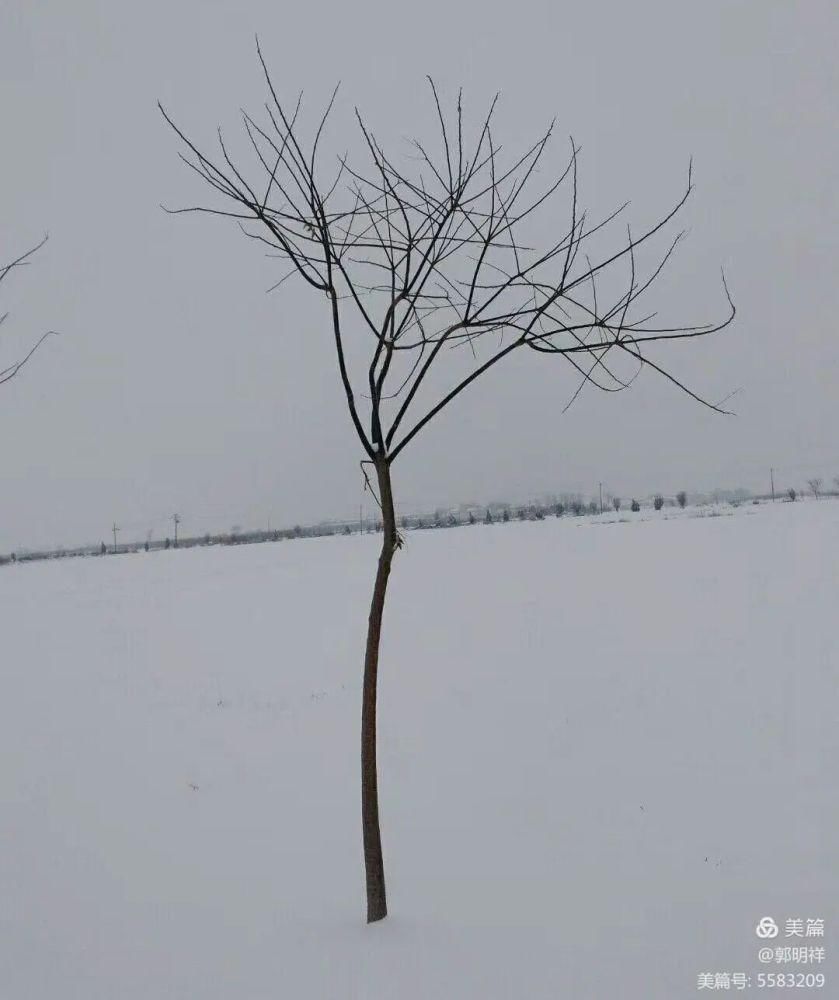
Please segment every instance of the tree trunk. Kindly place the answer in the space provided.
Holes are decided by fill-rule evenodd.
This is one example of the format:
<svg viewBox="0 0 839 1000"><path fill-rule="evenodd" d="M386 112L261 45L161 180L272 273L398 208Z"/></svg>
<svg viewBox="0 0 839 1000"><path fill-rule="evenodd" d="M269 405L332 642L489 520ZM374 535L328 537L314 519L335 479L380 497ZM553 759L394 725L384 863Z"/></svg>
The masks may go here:
<svg viewBox="0 0 839 1000"><path fill-rule="evenodd" d="M391 485L390 468L386 459L382 458L375 462L383 520L383 538L369 616L365 660L362 701L361 754L362 817L367 903L367 923L383 919L387 914L386 893L379 818L378 799L376 720L378 662L383 612L388 581L393 557L399 543Z"/></svg>

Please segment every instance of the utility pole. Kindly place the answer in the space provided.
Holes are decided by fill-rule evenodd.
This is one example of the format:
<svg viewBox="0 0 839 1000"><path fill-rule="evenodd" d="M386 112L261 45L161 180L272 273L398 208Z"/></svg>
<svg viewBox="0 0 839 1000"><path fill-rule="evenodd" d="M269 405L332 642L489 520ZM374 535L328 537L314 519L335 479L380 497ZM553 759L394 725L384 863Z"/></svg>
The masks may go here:
<svg viewBox="0 0 839 1000"><path fill-rule="evenodd" d="M774 469L770 468L771 492L773 503L775 500L774 477Z"/></svg>
<svg viewBox="0 0 839 1000"><path fill-rule="evenodd" d="M359 507L359 535L363 535L363 508L361 504Z"/></svg>
<svg viewBox="0 0 839 1000"><path fill-rule="evenodd" d="M179 514L175 513L172 518L174 525L174 547L177 548L178 546L178 526L181 522L181 518Z"/></svg>
<svg viewBox="0 0 839 1000"><path fill-rule="evenodd" d="M117 552L117 534L121 529L117 526L115 521L112 526L112 529L114 541L113 551L115 555Z"/></svg>

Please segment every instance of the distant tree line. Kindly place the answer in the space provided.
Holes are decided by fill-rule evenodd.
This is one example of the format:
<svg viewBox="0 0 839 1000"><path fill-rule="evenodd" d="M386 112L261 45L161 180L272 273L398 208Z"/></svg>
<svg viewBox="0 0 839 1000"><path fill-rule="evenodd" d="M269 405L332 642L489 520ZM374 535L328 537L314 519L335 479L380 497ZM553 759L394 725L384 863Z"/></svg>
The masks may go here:
<svg viewBox="0 0 839 1000"><path fill-rule="evenodd" d="M0 565L51 559L144 552L225 545L244 545L308 538L382 533L382 520L375 517L361 517L360 519L324 522L283 528L245 531L235 526L225 532L173 539L168 537L153 541L150 536L143 542L128 543L109 547L104 543L67 549L25 551L0 556ZM503 524L512 521L542 521L548 518L591 516L601 513L599 503L580 494L569 493L562 496L519 504L496 502L484 505L462 505L457 508L437 508L433 513L404 515L399 518L399 526L402 531L440 529L463 526ZM734 507L750 499L752 503L772 499L767 494L756 498L748 490L738 489L693 495L692 502L696 505L728 503ZM671 499L658 492L645 502L632 498L627 505L631 513L639 513L645 503L658 512L666 506L685 509L689 500L687 492L681 489ZM807 487L815 500L830 495L839 496L839 476L833 478L834 491L823 490L824 480L818 476L807 480ZM606 494L602 512L612 511L619 515L626 503L621 497ZM789 486L785 495L787 502L795 502L803 492Z"/></svg>

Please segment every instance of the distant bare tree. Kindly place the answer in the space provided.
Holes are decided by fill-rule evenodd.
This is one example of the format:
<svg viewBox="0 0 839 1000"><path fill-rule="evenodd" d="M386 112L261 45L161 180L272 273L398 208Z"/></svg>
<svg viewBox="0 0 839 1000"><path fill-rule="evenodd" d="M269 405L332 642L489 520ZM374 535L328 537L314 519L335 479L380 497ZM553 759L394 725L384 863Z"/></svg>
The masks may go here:
<svg viewBox="0 0 839 1000"><path fill-rule="evenodd" d="M621 508L621 499L618 497L613 497L612 502L615 512L619 512Z"/></svg>
<svg viewBox="0 0 839 1000"><path fill-rule="evenodd" d="M680 507L680 508L684 509L686 505L687 499L687 495L685 491L679 491L676 495L676 499Z"/></svg>
<svg viewBox="0 0 839 1000"><path fill-rule="evenodd" d="M807 483L815 498L818 499L819 497L823 481L821 477L815 477L808 480Z"/></svg>
<svg viewBox="0 0 839 1000"><path fill-rule="evenodd" d="M320 297L350 419L363 452L362 471L383 515L384 533L369 615L362 695L361 745L362 811L368 922L383 918L387 911L379 816L376 741L377 676L384 604L394 555L403 543L396 526L392 472L394 462L429 423L477 380L515 352L527 349L543 360L562 358L580 377L569 406L587 384L612 393L627 388L645 366L711 409L723 413L722 404L706 401L647 353L651 347L704 337L729 325L735 312L723 278L727 315L719 322L685 325L656 323L654 309L640 306L685 233L676 233L656 252L655 245L692 195L692 174L670 208L650 225L609 234L628 203L594 221L578 202L578 146L572 141L563 167L549 164L553 124L520 153L504 154L495 134L496 96L473 130L464 121L461 94L448 112L430 79L430 95L438 129L435 146L414 139L411 159L399 160L386 151L356 109L358 154L324 158L323 141L336 92L308 131L303 126L301 97L287 106L281 98L257 43L268 100L259 119L242 112L244 154L236 154L220 133L216 153L203 150L160 108L181 144L183 161L219 199L213 204L177 209L230 219L287 266L277 285L293 275ZM567 221L559 226L552 199L568 190ZM443 389L432 381L445 358Z"/></svg>
<svg viewBox="0 0 839 1000"><path fill-rule="evenodd" d="M41 345L49 336L54 335L55 331L48 331L42 335L22 358L7 367L0 369L0 386L14 378L32 357ZM45 236L40 242L10 262L4 265L0 265L0 285L13 270L28 265L31 259L43 246L49 237ZM7 312L0 315L0 327L5 322L9 314Z"/></svg>
<svg viewBox="0 0 839 1000"><path fill-rule="evenodd" d="M797 496L797 492L794 488L790 487L787 492L790 501L794 502Z"/></svg>
<svg viewBox="0 0 839 1000"><path fill-rule="evenodd" d="M834 487L836 488L837 492L839 492L839 476L833 478Z"/></svg>
<svg viewBox="0 0 839 1000"><path fill-rule="evenodd" d="M658 493L654 498L654 510L659 511L663 508L664 501L663 497Z"/></svg>

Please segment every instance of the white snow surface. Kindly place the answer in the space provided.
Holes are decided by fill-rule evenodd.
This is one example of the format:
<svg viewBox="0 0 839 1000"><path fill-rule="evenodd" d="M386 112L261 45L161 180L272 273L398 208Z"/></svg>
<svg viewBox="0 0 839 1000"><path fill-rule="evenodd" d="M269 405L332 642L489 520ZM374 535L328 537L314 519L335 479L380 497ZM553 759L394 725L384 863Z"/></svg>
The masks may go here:
<svg viewBox="0 0 839 1000"><path fill-rule="evenodd" d="M699 972L792 971L758 964L755 924L769 914L783 927L787 918L824 918L826 963L799 969L828 975L822 997L839 996L839 933L837 651L839 501L725 508L714 518L692 509L412 532L395 562L386 612L380 676L380 789L390 917L379 925L364 925L358 765L362 649L379 536L344 537L6 566L0 572L3 659L0 726L0 1000L450 1000L679 1000L696 997Z"/></svg>

